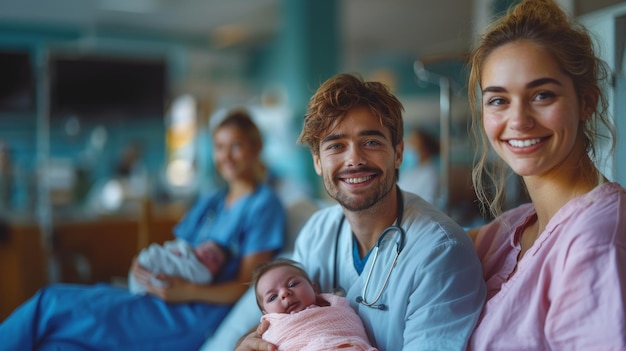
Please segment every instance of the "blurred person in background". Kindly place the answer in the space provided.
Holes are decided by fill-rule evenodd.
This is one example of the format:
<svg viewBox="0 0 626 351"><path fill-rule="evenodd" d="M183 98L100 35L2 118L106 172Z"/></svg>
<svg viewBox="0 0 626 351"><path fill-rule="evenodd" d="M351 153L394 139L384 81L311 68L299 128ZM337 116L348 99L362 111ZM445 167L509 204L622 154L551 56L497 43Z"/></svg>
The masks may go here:
<svg viewBox="0 0 626 351"><path fill-rule="evenodd" d="M282 249L285 236L286 216L283 207L275 193L264 181L263 166L260 158L262 143L260 132L246 110L232 110L213 130L213 156L216 168L225 181L226 186L200 198L174 229L175 236L197 246L209 240L215 241L228 248L230 253L229 260L210 285L195 284L180 277L152 273L134 261L131 267L131 273L139 284L144 285L147 295L135 295L125 289L106 284L86 286L82 285L56 284L43 288L10 315L0 326L0 350L197 350L208 336L212 334L233 305L246 290L256 266L269 260ZM154 284L155 279L162 283Z"/></svg>
<svg viewBox="0 0 626 351"><path fill-rule="evenodd" d="M417 163L412 167L402 171L399 178L398 185L404 190L417 194L425 200L441 209L445 207L445 199L443 186L441 179L438 160L440 149L439 140L421 128L415 128L411 130L407 140L407 145L415 155L417 159Z"/></svg>

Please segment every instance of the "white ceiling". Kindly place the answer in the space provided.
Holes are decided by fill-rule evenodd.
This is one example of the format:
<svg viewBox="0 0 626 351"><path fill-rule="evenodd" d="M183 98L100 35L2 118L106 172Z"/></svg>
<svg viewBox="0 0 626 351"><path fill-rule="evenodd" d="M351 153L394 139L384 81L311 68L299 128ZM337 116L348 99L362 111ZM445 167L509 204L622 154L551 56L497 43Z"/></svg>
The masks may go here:
<svg viewBox="0 0 626 351"><path fill-rule="evenodd" d="M239 45L260 45L281 29L281 5L285 0L56 0L0 0L0 23L43 26L59 26L63 28L77 28L89 35L111 30L120 30L141 34L174 36L205 40L215 46L227 45L228 40L239 41ZM351 62L357 62L370 55L393 54L412 55L418 57L438 55L448 56L462 54L469 44L472 34L473 0L338 0L340 15L340 45L345 48L344 57Z"/></svg>

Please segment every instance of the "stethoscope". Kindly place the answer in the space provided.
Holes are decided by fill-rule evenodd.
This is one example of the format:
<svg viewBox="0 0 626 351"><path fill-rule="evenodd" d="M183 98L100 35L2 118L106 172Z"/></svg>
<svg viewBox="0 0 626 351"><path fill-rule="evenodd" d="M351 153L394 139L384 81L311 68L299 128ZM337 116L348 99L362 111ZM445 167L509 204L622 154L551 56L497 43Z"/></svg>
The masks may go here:
<svg viewBox="0 0 626 351"><path fill-rule="evenodd" d="M397 194L398 203L397 208L397 219L395 224L384 229L379 236L376 244L372 263L369 270L361 295L356 298L356 302L368 307L383 310L387 310L388 306L382 303L377 304L387 286L392 272L397 262L399 256L404 246L406 234L401 226L403 213L403 200L401 191L398 187ZM400 234L400 240L396 244L396 253L393 261L383 283L381 288L372 300L367 300L367 293L370 283L370 279L373 271L376 264L381 245L388 235L392 235L395 232ZM345 290L337 286L337 274L339 239L345 216L342 216L337 230L334 254L333 285L335 294L345 296Z"/></svg>

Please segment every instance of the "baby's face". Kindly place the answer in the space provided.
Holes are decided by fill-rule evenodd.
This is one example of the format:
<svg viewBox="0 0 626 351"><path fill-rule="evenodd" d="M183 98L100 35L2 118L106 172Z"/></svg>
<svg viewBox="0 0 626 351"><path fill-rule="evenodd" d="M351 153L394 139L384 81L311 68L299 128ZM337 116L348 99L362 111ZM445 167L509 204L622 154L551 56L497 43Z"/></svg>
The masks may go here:
<svg viewBox="0 0 626 351"><path fill-rule="evenodd" d="M289 266L279 266L263 274L256 285L256 291L260 301L264 313L292 313L299 312L316 302L316 293L314 288L307 278L302 276L298 270Z"/></svg>
<svg viewBox="0 0 626 351"><path fill-rule="evenodd" d="M199 246L196 250L196 254L198 255L200 259L207 267L212 274L217 274L226 262L226 254L220 246L213 242L209 242Z"/></svg>

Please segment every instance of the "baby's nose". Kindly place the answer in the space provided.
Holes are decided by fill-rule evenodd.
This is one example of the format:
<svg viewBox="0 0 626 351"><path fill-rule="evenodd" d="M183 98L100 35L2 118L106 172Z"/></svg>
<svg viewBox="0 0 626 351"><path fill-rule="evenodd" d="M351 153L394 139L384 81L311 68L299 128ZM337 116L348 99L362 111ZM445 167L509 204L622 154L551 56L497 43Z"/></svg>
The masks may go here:
<svg viewBox="0 0 626 351"><path fill-rule="evenodd" d="M280 294L281 298L283 298L283 299L291 295L291 290L286 288L282 288L284 289L281 289Z"/></svg>

